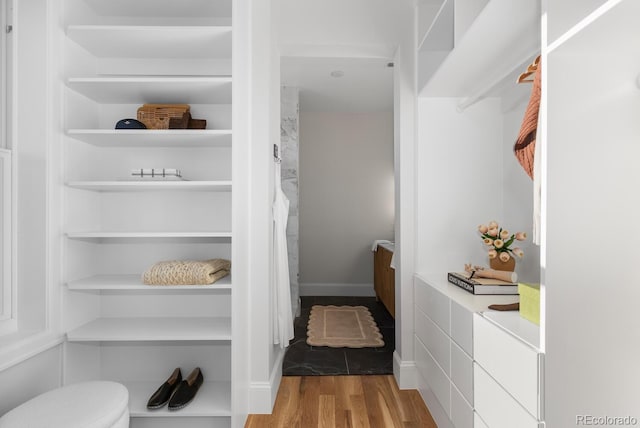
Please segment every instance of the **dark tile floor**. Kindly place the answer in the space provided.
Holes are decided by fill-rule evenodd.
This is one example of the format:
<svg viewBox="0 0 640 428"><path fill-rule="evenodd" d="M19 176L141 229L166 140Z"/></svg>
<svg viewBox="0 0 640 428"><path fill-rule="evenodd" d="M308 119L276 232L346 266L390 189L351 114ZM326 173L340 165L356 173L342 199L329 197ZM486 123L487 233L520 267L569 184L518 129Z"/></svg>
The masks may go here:
<svg viewBox="0 0 640 428"><path fill-rule="evenodd" d="M301 315L294 320L295 336L286 351L283 363L283 375L288 376L389 374L393 374L393 352L395 348L395 324L394 320L381 302L377 302L374 297L334 297L320 296L316 297L304 296L301 300ZM307 325L312 305L365 306L369 309L383 336L385 347L361 349L320 347L306 345Z"/></svg>

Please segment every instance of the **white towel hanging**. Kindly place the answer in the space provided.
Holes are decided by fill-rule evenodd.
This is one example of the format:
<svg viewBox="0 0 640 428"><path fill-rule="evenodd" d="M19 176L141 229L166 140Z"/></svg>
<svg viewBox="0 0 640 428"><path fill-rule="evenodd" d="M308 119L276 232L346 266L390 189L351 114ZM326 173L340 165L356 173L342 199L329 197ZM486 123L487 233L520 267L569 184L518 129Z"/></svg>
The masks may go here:
<svg viewBox="0 0 640 428"><path fill-rule="evenodd" d="M287 226L289 210L289 201L282 190L280 182L280 166L276 164L275 194L273 208L274 227L273 248L273 297L273 344L280 344L281 349L287 347L294 336L293 317L291 299L286 230Z"/></svg>

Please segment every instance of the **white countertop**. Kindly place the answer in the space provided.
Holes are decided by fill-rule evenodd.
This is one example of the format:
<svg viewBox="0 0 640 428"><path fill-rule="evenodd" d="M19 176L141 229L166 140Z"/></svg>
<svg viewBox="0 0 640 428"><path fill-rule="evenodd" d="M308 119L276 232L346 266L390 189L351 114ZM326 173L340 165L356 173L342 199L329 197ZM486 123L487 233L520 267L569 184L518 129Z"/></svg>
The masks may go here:
<svg viewBox="0 0 640 428"><path fill-rule="evenodd" d="M447 272L442 272L438 274L416 274L416 276L470 311L475 312L489 311L496 312L492 310L488 310L488 306L492 304L505 304L519 302L519 295L475 295L464 290L448 282L447 277Z"/></svg>
<svg viewBox="0 0 640 428"><path fill-rule="evenodd" d="M519 301L519 295L475 295L464 290L448 282L446 271L438 274L416 274L416 277L420 279L470 311L478 313L485 318L536 349L540 350L540 327L533 323L521 317L518 311L496 311L487 308L492 304L501 304L514 303Z"/></svg>
<svg viewBox="0 0 640 428"><path fill-rule="evenodd" d="M386 249L392 252L395 252L395 243L387 240L375 240L374 243L373 251L375 251L376 250L378 246Z"/></svg>

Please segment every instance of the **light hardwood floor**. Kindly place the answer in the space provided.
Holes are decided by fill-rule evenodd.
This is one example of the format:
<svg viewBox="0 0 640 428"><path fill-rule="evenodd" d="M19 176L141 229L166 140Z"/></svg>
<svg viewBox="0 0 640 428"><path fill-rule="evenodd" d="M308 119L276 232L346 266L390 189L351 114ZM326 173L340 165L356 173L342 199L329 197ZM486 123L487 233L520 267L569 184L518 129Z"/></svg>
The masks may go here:
<svg viewBox="0 0 640 428"><path fill-rule="evenodd" d="M399 390L394 377L390 375L369 375L365 376L287 376L282 378L273 413L269 415L249 415L245 428L375 428L433 428L437 427L424 403L416 390Z"/></svg>

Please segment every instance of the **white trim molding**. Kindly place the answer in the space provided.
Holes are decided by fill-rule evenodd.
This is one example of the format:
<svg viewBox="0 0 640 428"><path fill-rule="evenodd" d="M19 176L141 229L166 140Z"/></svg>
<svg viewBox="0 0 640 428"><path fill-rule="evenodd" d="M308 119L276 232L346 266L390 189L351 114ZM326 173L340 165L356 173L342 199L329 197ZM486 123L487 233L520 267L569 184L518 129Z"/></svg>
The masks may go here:
<svg viewBox="0 0 640 428"><path fill-rule="evenodd" d="M15 317L16 297L15 283L12 279L13 266L12 263L13 246L12 219L13 205L12 168L12 158L11 151L0 148L0 177L2 180L0 184L0 255L0 334L8 334L17 330L17 322Z"/></svg>
<svg viewBox="0 0 640 428"><path fill-rule="evenodd" d="M301 296L350 296L365 297L375 297L374 285L370 283L302 283L299 284Z"/></svg>
<svg viewBox="0 0 640 428"><path fill-rule="evenodd" d="M65 338L63 335L43 331L36 333L22 332L9 336L4 337L0 345L2 352L0 352L0 372L12 367L63 343Z"/></svg>
<svg viewBox="0 0 640 428"><path fill-rule="evenodd" d="M418 373L415 361L403 361L397 351L394 351L393 358L393 373L399 388L402 389L418 389Z"/></svg>
<svg viewBox="0 0 640 428"><path fill-rule="evenodd" d="M254 414L271 414L275 403L282 376L282 365L286 349L279 349L270 377L268 382L251 382L249 388L249 413Z"/></svg>

